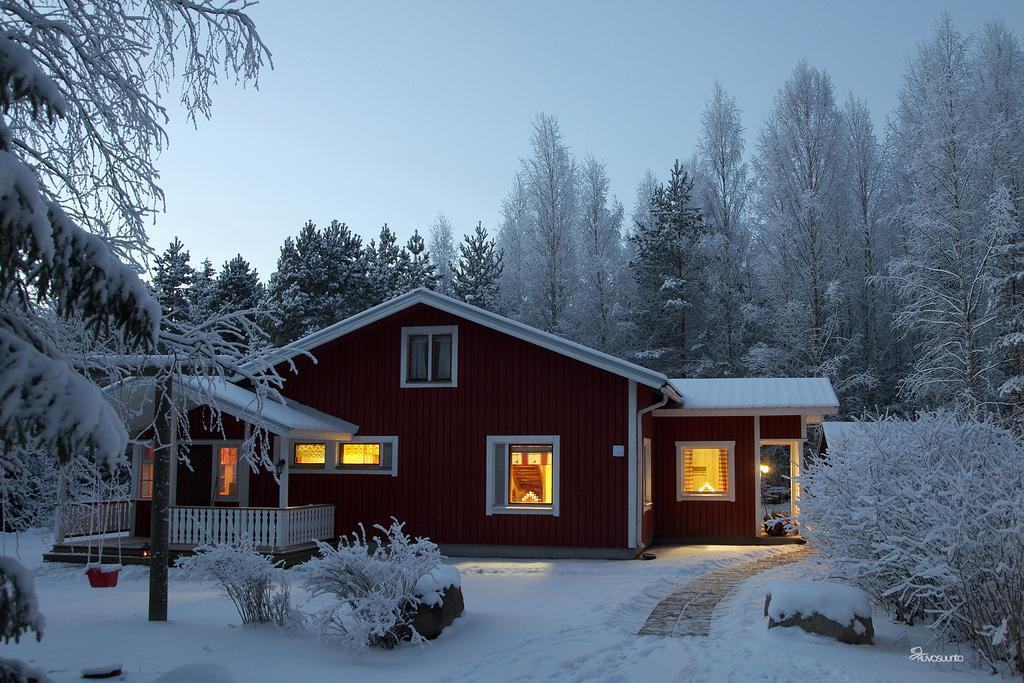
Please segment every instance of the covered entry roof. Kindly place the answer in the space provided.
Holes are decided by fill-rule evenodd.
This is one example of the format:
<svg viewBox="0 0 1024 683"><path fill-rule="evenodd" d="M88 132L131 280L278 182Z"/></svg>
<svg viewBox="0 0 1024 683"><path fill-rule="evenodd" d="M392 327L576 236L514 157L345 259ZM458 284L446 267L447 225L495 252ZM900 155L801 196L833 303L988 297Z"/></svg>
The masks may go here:
<svg viewBox="0 0 1024 683"><path fill-rule="evenodd" d="M682 410L687 411L716 411L737 413L784 413L821 415L838 413L839 401L828 378L710 378L706 379L673 379L672 383L682 397Z"/></svg>
<svg viewBox="0 0 1024 683"><path fill-rule="evenodd" d="M209 403L219 410L245 422L255 422L258 414L265 429L281 436L326 439L349 440L358 430L357 425L288 399L277 400L269 398L260 399L254 392L220 378L178 378L175 388L188 397L189 409ZM126 424L133 435L141 433L152 422L154 391L153 378L139 376L106 388L105 392L112 402L119 403L129 411Z"/></svg>

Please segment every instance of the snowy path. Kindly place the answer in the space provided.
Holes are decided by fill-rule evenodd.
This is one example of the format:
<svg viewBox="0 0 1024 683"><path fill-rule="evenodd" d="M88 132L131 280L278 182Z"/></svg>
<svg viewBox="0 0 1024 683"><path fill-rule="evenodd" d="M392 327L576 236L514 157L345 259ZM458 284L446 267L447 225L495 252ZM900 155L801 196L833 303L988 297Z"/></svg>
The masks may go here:
<svg viewBox="0 0 1024 683"><path fill-rule="evenodd" d="M805 545L780 547L773 554L711 571L687 582L658 604L638 632L639 636L709 636L713 612L720 602L733 592L739 583L763 571L801 560L806 558L811 550Z"/></svg>

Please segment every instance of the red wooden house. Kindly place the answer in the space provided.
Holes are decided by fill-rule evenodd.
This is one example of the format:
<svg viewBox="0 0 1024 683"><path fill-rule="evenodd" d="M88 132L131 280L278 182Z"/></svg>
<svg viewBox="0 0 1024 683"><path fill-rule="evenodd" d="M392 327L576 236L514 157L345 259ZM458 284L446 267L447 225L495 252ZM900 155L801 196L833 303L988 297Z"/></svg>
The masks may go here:
<svg viewBox="0 0 1024 683"><path fill-rule="evenodd" d="M240 386L224 385L216 406L236 419L225 419L225 434L206 434L193 419L191 468L180 465L172 483L172 543L187 544L242 532L255 534L258 543L281 550L396 517L407 522L408 532L431 537L450 555L630 557L655 540L745 543L761 538L760 451L763 444L789 444L795 473L808 422L838 411L837 399L827 379L675 379L428 290L416 290L303 338L285 349L299 369L284 386L287 405L271 404L264 412L264 423L271 432L278 473L253 474L238 462L238 449L255 397ZM148 537L152 468L141 445L135 451L134 535Z"/></svg>

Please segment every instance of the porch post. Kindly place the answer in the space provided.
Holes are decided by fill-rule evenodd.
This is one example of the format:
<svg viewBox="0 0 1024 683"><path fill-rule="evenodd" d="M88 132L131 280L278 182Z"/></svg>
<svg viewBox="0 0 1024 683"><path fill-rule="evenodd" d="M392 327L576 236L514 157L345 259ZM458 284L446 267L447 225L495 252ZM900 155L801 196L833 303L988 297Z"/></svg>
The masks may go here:
<svg viewBox="0 0 1024 683"><path fill-rule="evenodd" d="M288 493L289 459L283 436L277 436L275 439L275 448L276 460L281 466L278 476L279 484L279 508L284 509L288 507Z"/></svg>
<svg viewBox="0 0 1024 683"><path fill-rule="evenodd" d="M802 467L802 441L798 440L790 441L790 451L791 505L790 515L791 519L797 519L799 507L800 486L798 480Z"/></svg>

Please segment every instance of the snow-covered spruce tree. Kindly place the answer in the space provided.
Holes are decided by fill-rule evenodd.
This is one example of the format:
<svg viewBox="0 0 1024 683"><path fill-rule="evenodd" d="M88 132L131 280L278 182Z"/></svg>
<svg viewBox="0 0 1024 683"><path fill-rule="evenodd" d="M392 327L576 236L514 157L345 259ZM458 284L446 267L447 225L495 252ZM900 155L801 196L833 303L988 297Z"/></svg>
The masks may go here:
<svg viewBox="0 0 1024 683"><path fill-rule="evenodd" d="M708 229L704 250L709 262L706 272L709 293L710 317L716 321L715 342L707 347L714 356L716 375L734 376L740 372L740 361L747 347L744 307L748 305L751 297L750 266L750 233L746 215L752 189L743 155L745 146L740 111L734 100L717 81L711 95L705 104L698 144L698 159L700 172L705 180L700 199Z"/></svg>
<svg viewBox="0 0 1024 683"><path fill-rule="evenodd" d="M382 227L377 240L371 240L365 251L367 282L367 290L369 297L369 305L376 305L401 294L404 279L401 250L398 245L396 236L385 223Z"/></svg>
<svg viewBox="0 0 1024 683"><path fill-rule="evenodd" d="M425 242L417 230L415 230L400 253L399 262L399 267L402 279L400 287L401 292L409 291L418 288L436 289L437 283L436 268L426 249Z"/></svg>
<svg viewBox="0 0 1024 683"><path fill-rule="evenodd" d="M214 309L219 312L228 312L242 310L255 310L264 304L265 290L257 272L244 257L239 254L226 262L216 277L214 291Z"/></svg>
<svg viewBox="0 0 1024 683"><path fill-rule="evenodd" d="M693 356L694 334L688 328L692 306L703 304L701 273L703 265L696 249L705 232L703 217L692 196L693 181L677 160L672 169L668 185L658 185L652 198L653 222L650 226L637 224L631 238L635 251L630 266L637 285L637 301L633 310L637 349L634 354L637 361L675 377L699 375L700 360Z"/></svg>
<svg viewBox="0 0 1024 683"><path fill-rule="evenodd" d="M182 321L190 319L190 306L189 291L195 279L195 272L190 263L190 254L176 236L166 250L155 258L153 285L156 297L164 317L170 320Z"/></svg>
<svg viewBox="0 0 1024 683"><path fill-rule="evenodd" d="M579 243L578 234L578 169L575 159L564 142L557 118L541 113L534 119L530 156L522 160L522 176L525 182L530 209L530 230L527 245L527 321L547 332L566 333L569 320L570 308L579 287L578 274Z"/></svg>
<svg viewBox="0 0 1024 683"><path fill-rule="evenodd" d="M311 222L307 222L296 237L287 237L281 248L275 273L270 278L267 296L267 308L277 322L273 331L273 341L278 344L288 343L308 333L327 326L362 310L375 302L372 293L368 291L367 259L364 254L362 240L343 223L334 220L323 231Z"/></svg>
<svg viewBox="0 0 1024 683"><path fill-rule="evenodd" d="M214 300L215 282L217 272L210 259L206 258L202 262L200 268L195 271L193 282L188 294L191 322L198 323L208 319L216 309Z"/></svg>
<svg viewBox="0 0 1024 683"><path fill-rule="evenodd" d="M438 292L447 295L452 295L452 286L453 270L457 257L452 226L447 217L441 212L430 227L430 232L428 250L438 278L436 288Z"/></svg>
<svg viewBox="0 0 1024 683"><path fill-rule="evenodd" d="M1001 186L989 199L987 211L990 229L994 235L995 245L992 263L993 283L993 312L996 334L994 345L995 358L999 363L998 400L1006 404L1006 413L1019 428L1024 428L1024 221L1015 207L1009 191Z"/></svg>
<svg viewBox="0 0 1024 683"><path fill-rule="evenodd" d="M527 275L526 266L529 257L528 252L531 221L529 197L523 175L521 171L514 176L512 187L502 203L501 213L502 219L497 238L498 251L503 255L504 266L500 280L500 308L506 315L521 321L525 321L528 296L526 279Z"/></svg>
<svg viewBox="0 0 1024 683"><path fill-rule="evenodd" d="M919 47L907 67L894 124L894 142L913 191L901 210L906 216L908 233L903 255L891 261L888 272L901 305L893 323L915 346L915 362L901 384L901 392L913 400L971 411L992 400L992 360L988 352L992 314L988 304L988 281L993 245L992 234L986 229L977 179L978 161L975 130L971 120L972 96L967 40L954 29L948 14L940 20L934 36Z"/></svg>
<svg viewBox="0 0 1024 683"><path fill-rule="evenodd" d="M610 182L605 166L590 156L581 167L579 181L579 233L581 258L579 268L581 284L573 309L573 338L598 350L614 354L620 353L626 347L625 331L622 321L626 314L623 287L624 273L626 264L621 235L624 210L620 202L609 196Z"/></svg>
<svg viewBox="0 0 1024 683"><path fill-rule="evenodd" d="M503 257L496 247L494 240L489 238L487 231L479 221L473 234L465 236L463 242L459 244L460 257L453 270L452 279L452 296L484 309L498 311L500 306L499 285L503 270Z"/></svg>

